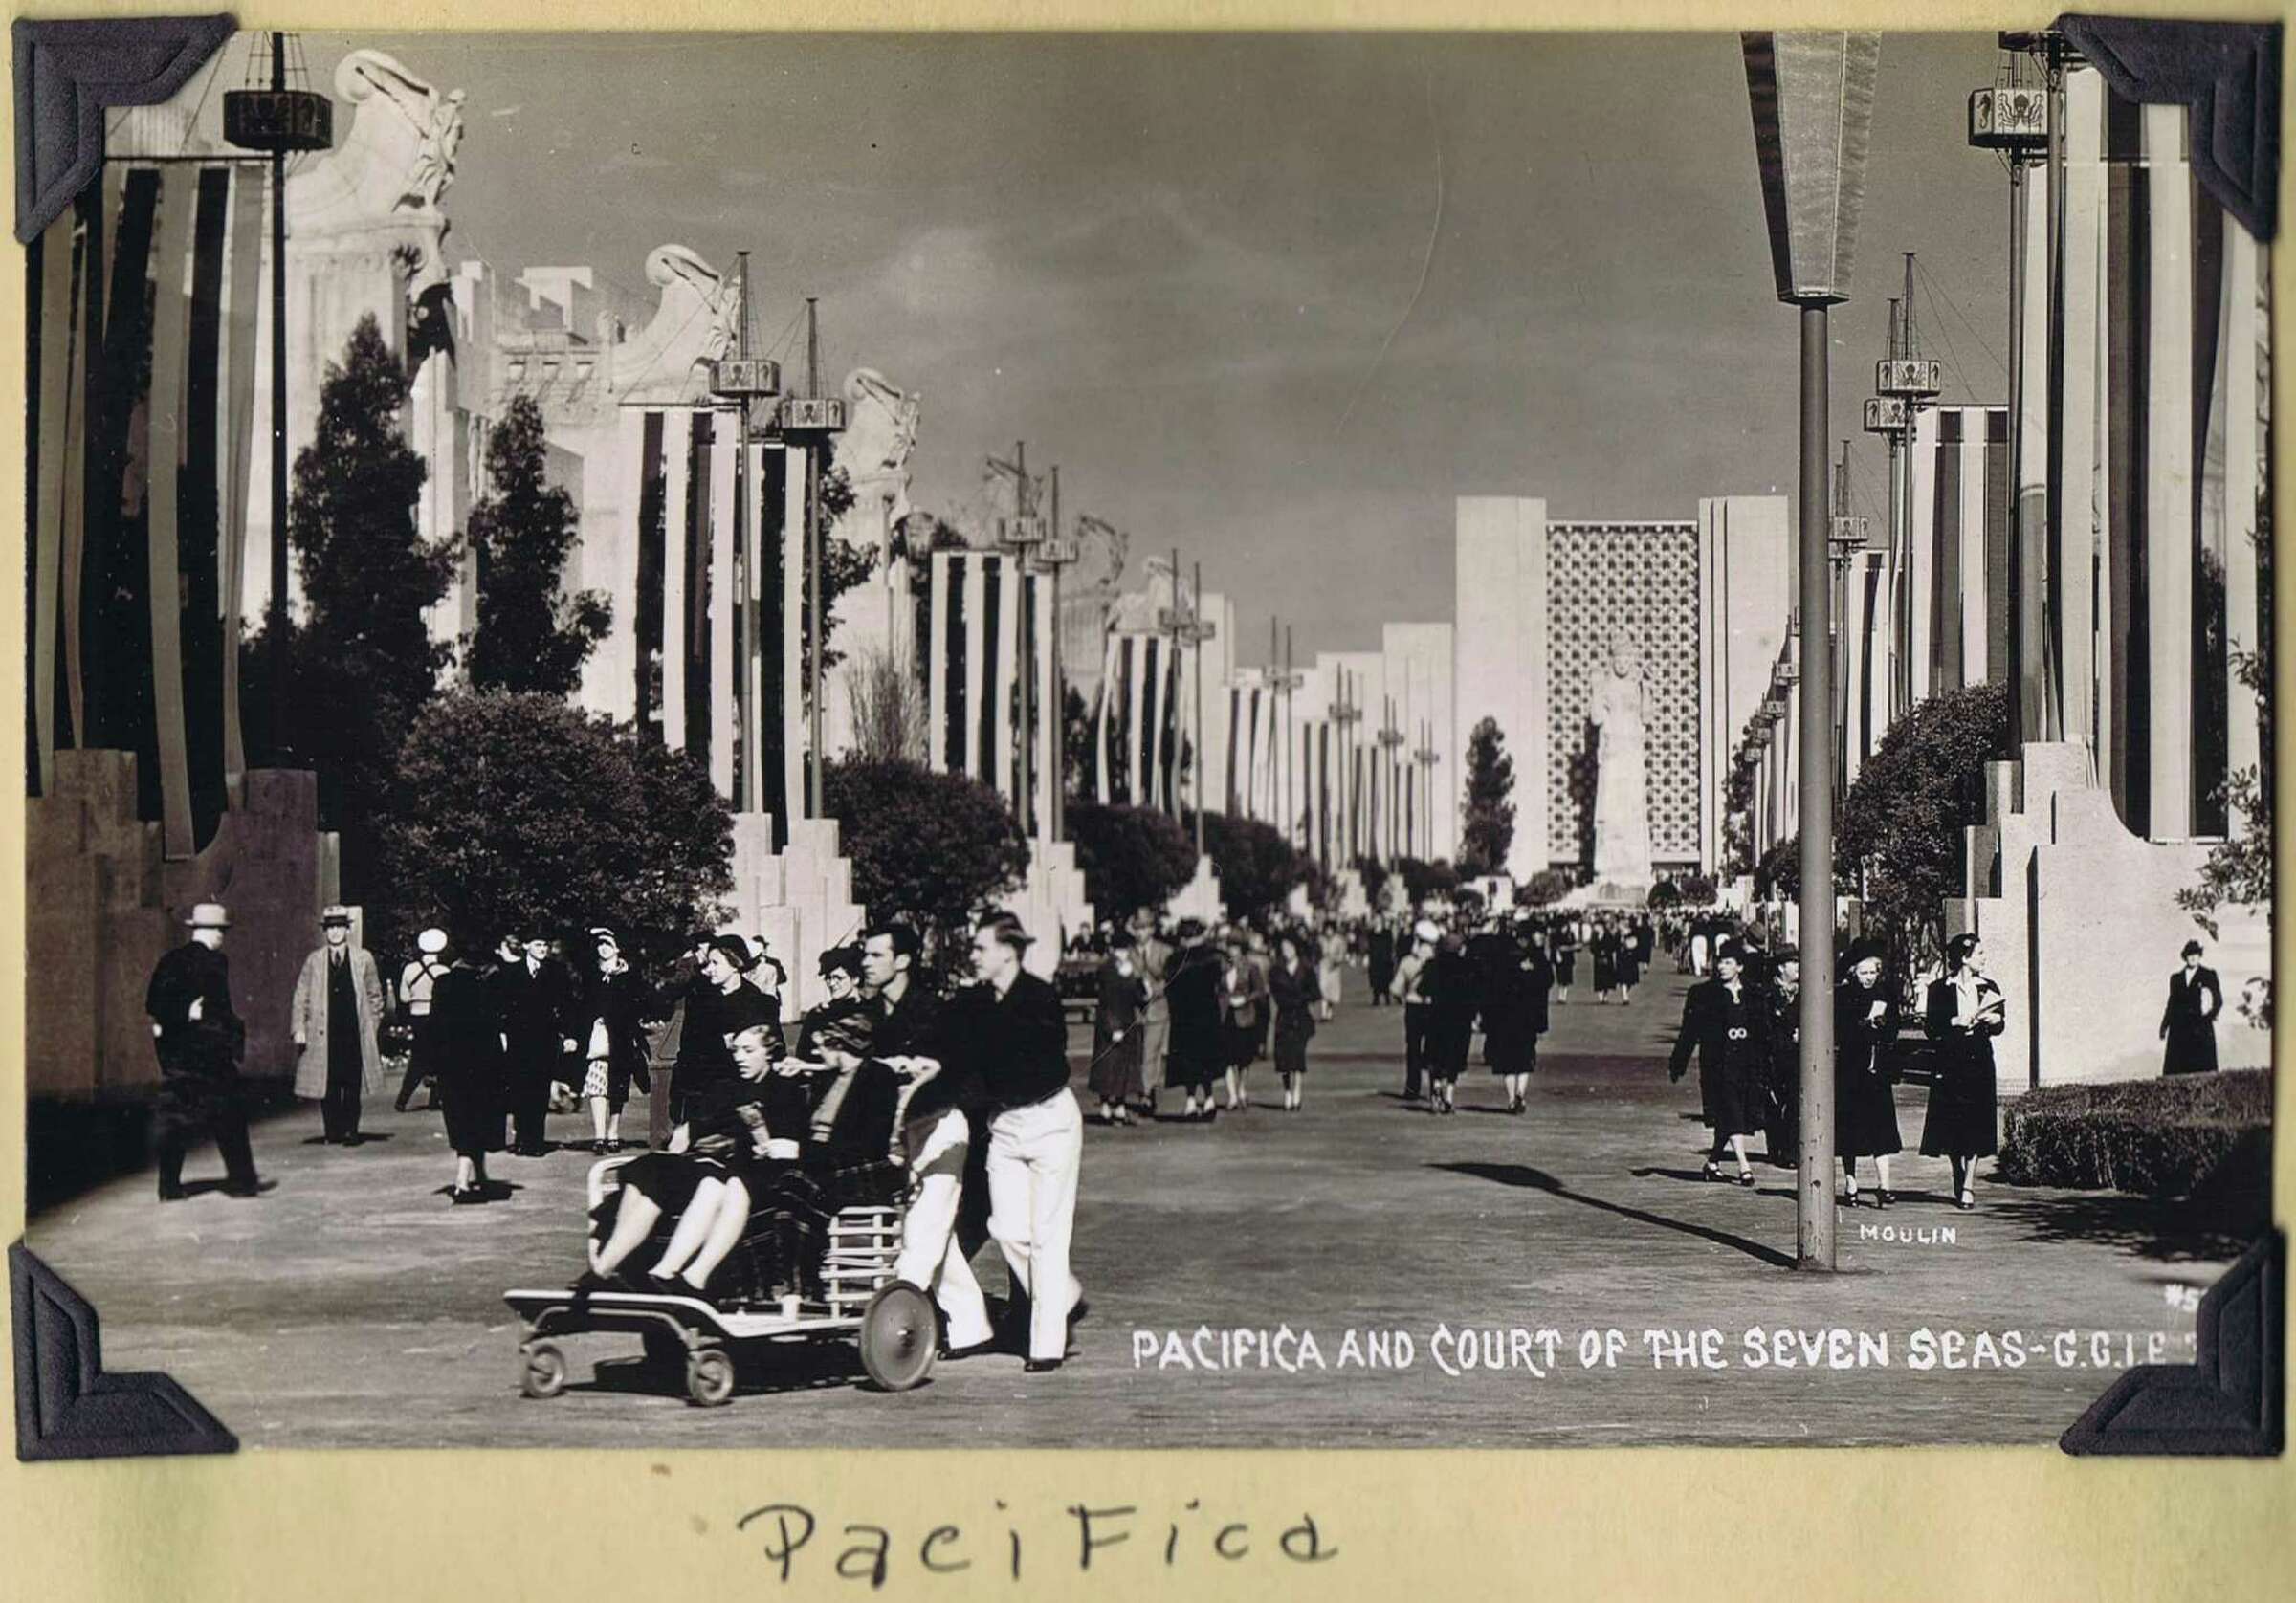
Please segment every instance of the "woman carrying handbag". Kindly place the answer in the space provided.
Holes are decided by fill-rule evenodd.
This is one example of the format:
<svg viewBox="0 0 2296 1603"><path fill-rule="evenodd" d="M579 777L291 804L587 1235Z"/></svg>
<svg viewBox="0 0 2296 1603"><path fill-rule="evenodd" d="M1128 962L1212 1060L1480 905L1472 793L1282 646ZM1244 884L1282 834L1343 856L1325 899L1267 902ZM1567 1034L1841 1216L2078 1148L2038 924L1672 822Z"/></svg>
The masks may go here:
<svg viewBox="0 0 2296 1603"><path fill-rule="evenodd" d="M1964 933L1947 942L1947 973L1929 986L1925 1018L1926 1034L1939 1045L1920 1149L1925 1155L1950 1158L1957 1207L1974 1211L1974 1160L1998 1151L1996 1093L1992 1040L2005 1028L2005 1001L1998 986L1982 972L1983 950L1976 935Z"/></svg>

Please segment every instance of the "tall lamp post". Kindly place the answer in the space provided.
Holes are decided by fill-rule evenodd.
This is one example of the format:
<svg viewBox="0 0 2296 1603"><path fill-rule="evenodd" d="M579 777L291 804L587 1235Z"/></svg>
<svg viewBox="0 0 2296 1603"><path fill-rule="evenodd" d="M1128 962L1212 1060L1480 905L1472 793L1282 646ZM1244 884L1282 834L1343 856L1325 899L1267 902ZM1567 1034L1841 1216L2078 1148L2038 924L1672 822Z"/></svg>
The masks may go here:
<svg viewBox="0 0 2296 1603"><path fill-rule="evenodd" d="M738 319L735 356L711 363L710 391L735 408L736 609L742 624L735 692L737 728L741 732L742 766L737 780L737 807L754 812L763 807L764 783L762 761L762 711L757 707L760 607L756 581L761 554L753 549L749 527L756 499L750 471L750 446L758 434L761 403L769 416L781 384L778 363L754 357L754 330L747 251L737 252Z"/></svg>
<svg viewBox="0 0 2296 1603"><path fill-rule="evenodd" d="M1848 297L1879 56L1879 33L1838 32L1744 33L1742 45L1777 296L1798 308L1800 328L1799 547L1801 737L1799 751L1801 962L1811 979L1800 995L1799 1130L1797 1267L1830 1272L1836 1267L1831 984L1834 967L1831 668L1825 648L1831 612L1826 443L1829 437L1827 307Z"/></svg>
<svg viewBox="0 0 2296 1603"><path fill-rule="evenodd" d="M1032 842L1038 839L1033 805L1033 745L1034 713L1032 691L1033 649L1030 610L1026 604L1026 585L1019 590L1024 600L1015 630L1019 656L1020 741L1014 802L1016 818L1026 838ZM1026 470L1026 441L1016 443L1014 459L1008 463L990 458L990 470L1012 476L1015 483L1015 516L996 520L998 545L1015 558L1025 570L1029 558L1049 538L1045 520L1034 513L1033 485Z"/></svg>
<svg viewBox="0 0 2296 1603"><path fill-rule="evenodd" d="M1384 862L1391 868L1402 853L1400 822L1402 815L1400 776L1402 768L1400 751L1408 737L1396 721L1395 699L1388 695L1384 700L1384 719L1375 738L1381 752L1380 766L1385 779Z"/></svg>
<svg viewBox="0 0 2296 1603"><path fill-rule="evenodd" d="M803 549L806 569L806 692L808 704L807 818L825 817L824 789L825 756L822 727L824 692L823 649L828 620L824 616L823 591L824 535L820 494L820 467L824 448L847 427L845 400L821 396L819 388L819 346L815 297L806 297L806 366L804 395L784 398L779 409L779 426L784 438L803 449L805 476Z"/></svg>
<svg viewBox="0 0 2296 1603"><path fill-rule="evenodd" d="M227 91L222 101L226 143L271 156L271 419L272 425L270 587L267 632L271 649L270 716L275 765L280 765L288 749L290 706L288 588L288 366L286 349L285 185L288 153L328 149L332 144L332 101L307 86L290 87L289 33L270 33L269 87Z"/></svg>
<svg viewBox="0 0 2296 1603"><path fill-rule="evenodd" d="M1849 653L1854 648L1849 634L1853 610L1848 604L1848 573L1859 552L1865 549L1869 537L1869 519L1851 511L1849 441L1844 440L1834 484L1833 510L1829 524L1829 548L1835 603L1833 626L1835 691L1834 719L1837 744L1835 781L1837 800L1848 794L1851 738Z"/></svg>

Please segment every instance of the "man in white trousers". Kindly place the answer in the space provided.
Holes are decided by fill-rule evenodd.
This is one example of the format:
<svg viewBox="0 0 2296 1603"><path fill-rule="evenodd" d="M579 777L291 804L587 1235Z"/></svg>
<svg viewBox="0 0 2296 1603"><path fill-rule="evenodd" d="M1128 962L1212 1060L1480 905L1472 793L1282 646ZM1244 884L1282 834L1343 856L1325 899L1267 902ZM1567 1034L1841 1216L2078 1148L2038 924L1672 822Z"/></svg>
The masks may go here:
<svg viewBox="0 0 2296 1603"><path fill-rule="evenodd" d="M864 932L861 976L879 1016L872 1048L880 1058L910 1056L931 1058L942 1064L941 1073L918 1087L903 1109L902 1142L912 1179L913 1199L904 1219L902 1249L894 1276L935 1298L942 1316L941 1356L960 1359L991 1348L994 1334L982 1294L956 1230L970 1146L968 1110L978 1095L967 1060L944 1050L938 999L914 976L920 944L913 928L882 923Z"/></svg>
<svg viewBox="0 0 2296 1603"><path fill-rule="evenodd" d="M1065 1015L1054 986L1022 969L1022 956L1030 937L1007 913L983 922L973 936L972 960L979 982L951 1007L945 1039L961 1046L975 1067L990 1137L986 1161L991 1211L989 1230L1006 1258L1015 1288L1030 1298L1027 1372L1056 1371L1065 1356L1069 1325L1086 1309L1082 1288L1069 1270L1083 1131L1082 1110L1069 1088Z"/></svg>

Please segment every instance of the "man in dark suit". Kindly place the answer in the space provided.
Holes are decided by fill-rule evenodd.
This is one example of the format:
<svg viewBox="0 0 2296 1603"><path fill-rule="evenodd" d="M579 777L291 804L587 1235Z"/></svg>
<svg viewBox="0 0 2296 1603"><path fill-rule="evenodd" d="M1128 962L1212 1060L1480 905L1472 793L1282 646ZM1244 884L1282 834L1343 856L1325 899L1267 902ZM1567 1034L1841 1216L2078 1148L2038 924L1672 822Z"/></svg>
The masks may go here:
<svg viewBox="0 0 2296 1603"><path fill-rule="evenodd" d="M235 1197L254 1197L267 1188L255 1175L237 1074L245 1050L245 1028L232 1002L228 963L221 949L230 915L221 903L199 903L188 916L189 940L161 956L147 987L146 1011L151 1020L161 1076L153 1121L160 1201L168 1202L186 1196L180 1177L189 1136L210 1130L227 1169L226 1193Z"/></svg>
<svg viewBox="0 0 2296 1603"><path fill-rule="evenodd" d="M520 942L506 936L503 948L505 960L496 981L507 1049L509 1086L514 1121L513 1154L533 1157L546 1154L545 1125L552 1083L563 1077L565 1058L578 1048L568 1032L573 1001L571 983L564 968L549 956L549 941L533 935Z"/></svg>

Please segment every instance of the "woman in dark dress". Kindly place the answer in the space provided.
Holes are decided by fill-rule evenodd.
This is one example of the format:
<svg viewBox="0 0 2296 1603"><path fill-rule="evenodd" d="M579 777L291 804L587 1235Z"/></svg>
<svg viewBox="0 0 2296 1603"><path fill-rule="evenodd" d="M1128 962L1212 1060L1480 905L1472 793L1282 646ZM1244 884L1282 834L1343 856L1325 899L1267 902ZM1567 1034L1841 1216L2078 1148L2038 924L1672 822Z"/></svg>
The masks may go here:
<svg viewBox="0 0 2296 1603"><path fill-rule="evenodd" d="M1148 999L1147 981L1135 963L1136 946L1130 933L1119 930L1112 936L1110 952L1098 975L1093 1065L1087 1080L1090 1090L1099 1099L1103 1124L1129 1125L1131 1104L1145 1097L1142 1080L1144 1036L1141 1022Z"/></svg>
<svg viewBox="0 0 2296 1603"><path fill-rule="evenodd" d="M424 1026L450 1146L458 1163L452 1199L459 1205L487 1201L486 1155L505 1149L509 1091L501 1022L493 991L486 978L459 958L436 976Z"/></svg>
<svg viewBox="0 0 2296 1603"><path fill-rule="evenodd" d="M1622 1004L1631 1004L1633 987L1640 981L1645 960L1642 945L1643 933L1630 928L1618 939L1614 963L1614 974Z"/></svg>
<svg viewBox="0 0 2296 1603"><path fill-rule="evenodd" d="M599 927L590 931L597 959L585 983L580 1033L585 1044L585 1073L582 1090L589 1105L593 1123L592 1152L602 1155L622 1151L621 1122L633 1082L642 1094L651 1090L644 1015L651 1008L646 989L621 954L614 932Z"/></svg>
<svg viewBox="0 0 2296 1603"><path fill-rule="evenodd" d="M1566 919L1553 931L1553 966L1556 1001L1561 1004L1568 1005L1570 989L1574 982L1578 954L1578 940L1572 924Z"/></svg>
<svg viewBox="0 0 2296 1603"><path fill-rule="evenodd" d="M2160 1027L2160 1038L2165 1042L2164 1075L2215 1071L2219 1065L2214 1021L2224 1006L2221 989L2217 973L2199 963L2204 950L2197 940L2189 940L2182 949L2182 967L2170 976L2167 1000Z"/></svg>
<svg viewBox="0 0 2296 1603"><path fill-rule="evenodd" d="M770 1054L776 1060L785 1055L777 1003L746 979L757 962L746 940L738 933L717 936L707 948L699 978L686 1001L671 1088L673 1124L714 1116L740 1103L745 1083L737 1068L730 1043L735 1036L755 1024L767 1027Z"/></svg>
<svg viewBox="0 0 2296 1603"><path fill-rule="evenodd" d="M1553 976L1535 933L1524 931L1516 946L1516 960L1490 975L1483 1008L1486 1060L1493 1074L1504 1079L1511 1115L1526 1113L1528 1079L1536 1066L1537 1037L1548 1028L1548 1002Z"/></svg>
<svg viewBox="0 0 2296 1603"><path fill-rule="evenodd" d="M1733 941L1719 946L1714 977L1692 988L1687 995L1683 1023L1668 1065L1671 1081L1683 1079L1693 1049L1699 1057L1703 1111L1715 1133L1703 1174L1709 1181L1725 1179L1719 1161L1727 1146L1736 1158L1739 1183L1750 1188L1756 1182L1746 1154L1745 1136L1760 1129L1768 1054L1768 1008L1742 975L1742 955Z"/></svg>
<svg viewBox="0 0 2296 1603"><path fill-rule="evenodd" d="M1184 1093L1183 1121L1211 1122L1216 1116L1210 1087L1225 1066L1221 1016L1223 964L1217 953L1204 941L1202 923L1184 919L1178 932L1182 945L1167 971L1165 992L1170 1015L1167 1084Z"/></svg>
<svg viewBox="0 0 2296 1603"><path fill-rule="evenodd" d="M1862 1155L1873 1158L1877 1180L1874 1201L1879 1208L1891 1207L1889 1159L1902 1149L1890 1077L1882 1061L1881 1050L1905 1025L1902 1014L1881 983L1884 965L1880 952L1862 941L1852 948L1849 970L1836 990L1834 999L1836 1151L1844 1174L1843 1205L1856 1206L1859 1197L1856 1163Z"/></svg>
<svg viewBox="0 0 2296 1603"><path fill-rule="evenodd" d="M1606 1002L1618 979L1618 964L1619 943L1616 933L1606 925L1598 929L1589 940L1593 969L1592 982L1598 1004Z"/></svg>
<svg viewBox="0 0 2296 1603"><path fill-rule="evenodd" d="M1776 1166L1796 1167L1799 1162L1800 977L1799 955L1790 950L1781 956L1766 992L1770 1012L1769 1056L1765 1083L1764 1131L1767 1159Z"/></svg>
<svg viewBox="0 0 2296 1603"><path fill-rule="evenodd" d="M1983 949L1975 934L1963 933L1947 942L1947 974L1929 986L1925 1021L1927 1036L1940 1043L1920 1148L1923 1154L1950 1158L1957 1206L1964 1211L1975 1209L1974 1166L1976 1157L1995 1153L1998 1144L1995 1070L1991 1042L2005 1029L2005 1001L1998 985L1982 973Z"/></svg>
<svg viewBox="0 0 2296 1603"><path fill-rule="evenodd" d="M1298 936L1285 933L1277 941L1277 958L1268 977L1274 1012L1272 1036L1274 1064L1283 1087L1285 1110L1296 1110L1303 1105L1308 1043L1316 1029L1316 1010L1322 996L1316 968L1304 957Z"/></svg>

